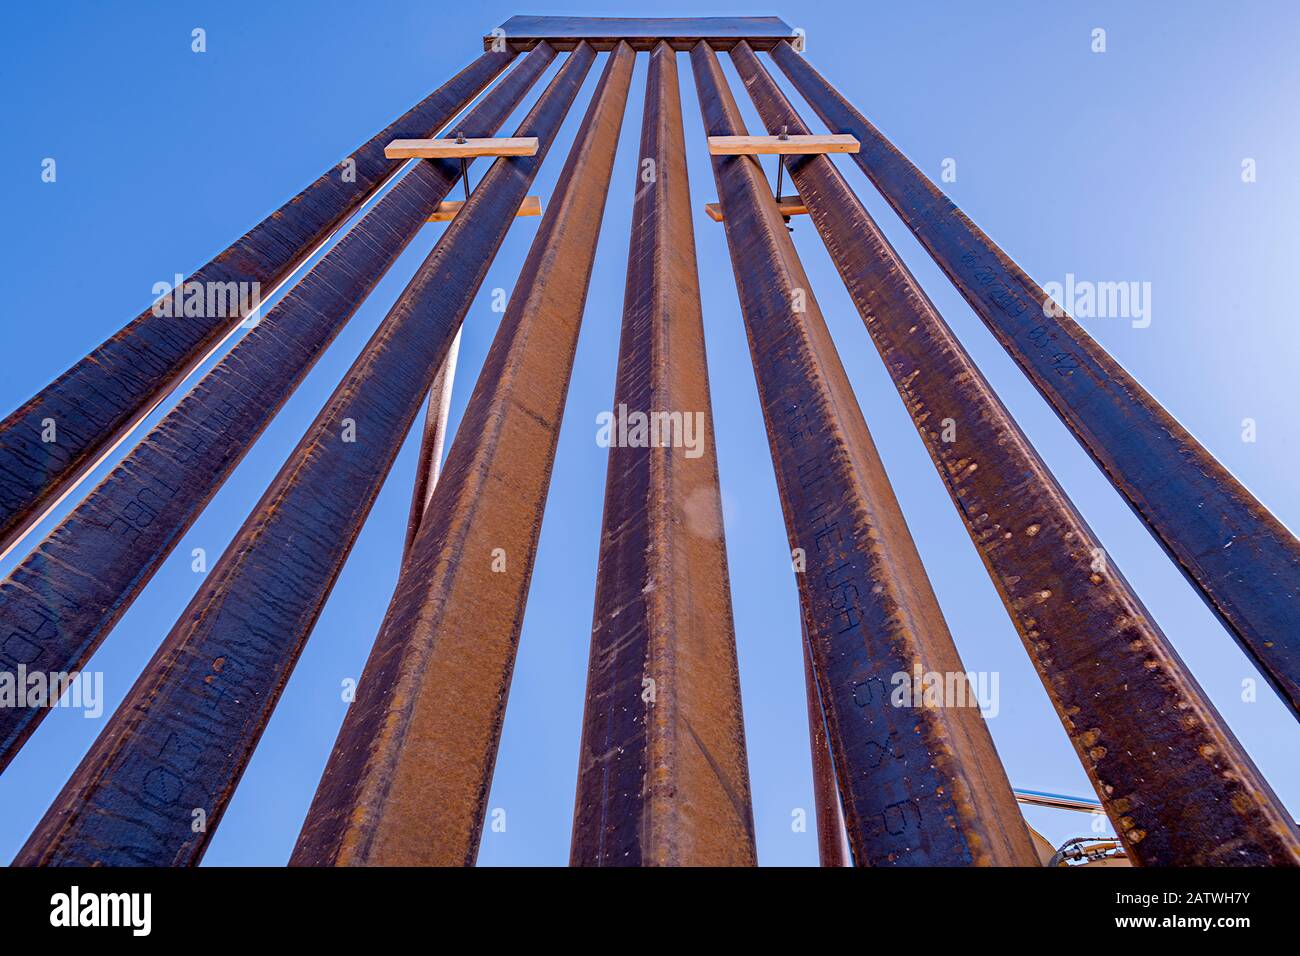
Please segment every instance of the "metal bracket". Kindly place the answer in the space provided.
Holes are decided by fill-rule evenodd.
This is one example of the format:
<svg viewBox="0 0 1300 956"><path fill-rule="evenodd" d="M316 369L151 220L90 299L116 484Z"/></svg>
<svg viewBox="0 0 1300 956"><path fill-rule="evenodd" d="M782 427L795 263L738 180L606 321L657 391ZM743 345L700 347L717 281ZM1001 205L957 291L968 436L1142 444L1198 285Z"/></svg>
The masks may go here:
<svg viewBox="0 0 1300 956"><path fill-rule="evenodd" d="M777 172L777 179L774 196L779 205L781 195L782 179L784 164L779 154L776 162L778 167ZM784 141L789 141L788 126L783 125L777 139ZM783 217L787 223L789 223L789 217Z"/></svg>

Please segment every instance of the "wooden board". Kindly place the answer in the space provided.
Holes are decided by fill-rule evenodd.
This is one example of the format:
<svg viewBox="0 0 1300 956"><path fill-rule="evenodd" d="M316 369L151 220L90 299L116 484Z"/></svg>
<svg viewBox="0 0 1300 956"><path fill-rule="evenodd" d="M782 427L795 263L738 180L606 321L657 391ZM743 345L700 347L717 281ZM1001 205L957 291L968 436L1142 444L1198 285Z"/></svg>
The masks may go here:
<svg viewBox="0 0 1300 956"><path fill-rule="evenodd" d="M804 215L808 214L807 206L797 198L784 198L778 202L778 209L783 216ZM720 203L707 203L704 208L707 215L715 222L723 222L723 216Z"/></svg>
<svg viewBox="0 0 1300 956"><path fill-rule="evenodd" d="M430 217L427 222L443 222L452 220L464 205L464 201L442 201ZM516 213L517 217L539 216L543 213L539 196L526 196Z"/></svg>
<svg viewBox="0 0 1300 956"><path fill-rule="evenodd" d="M433 139L399 139L391 141L385 148L385 157L391 159L426 158L469 158L487 156L534 156L538 149L538 139L534 137L512 138L467 138L463 144L453 138Z"/></svg>
<svg viewBox="0 0 1300 956"><path fill-rule="evenodd" d="M783 139L777 136L708 136L709 153L713 155L747 155L762 154L805 155L827 153L858 153L861 144L854 136L846 134L828 134L824 135L790 135Z"/></svg>
<svg viewBox="0 0 1300 956"><path fill-rule="evenodd" d="M543 40L559 50L571 50L580 42L586 41L599 51L608 51L622 39L638 50L652 50L660 41L666 41L676 50L688 50L704 39L717 49L729 49L743 39L755 50L769 50L782 41L799 42L802 36L778 17L636 18L575 17L557 16L513 16L498 28L496 33L484 36L484 50L492 50L494 42L516 51L529 50Z"/></svg>

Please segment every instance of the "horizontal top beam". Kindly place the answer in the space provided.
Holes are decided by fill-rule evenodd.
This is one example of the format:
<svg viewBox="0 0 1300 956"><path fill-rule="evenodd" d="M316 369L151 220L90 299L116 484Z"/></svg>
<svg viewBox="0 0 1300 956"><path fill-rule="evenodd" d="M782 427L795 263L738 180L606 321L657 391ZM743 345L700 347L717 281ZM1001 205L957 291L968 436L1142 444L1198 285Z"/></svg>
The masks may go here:
<svg viewBox="0 0 1300 956"><path fill-rule="evenodd" d="M710 155L745 155L762 154L805 155L829 153L858 153L861 144L854 136L845 134L768 136L746 135L707 137Z"/></svg>
<svg viewBox="0 0 1300 956"><path fill-rule="evenodd" d="M570 50L584 40L598 50L609 50L622 39L638 50L650 50L662 40L678 50L688 50L701 40L707 40L717 49L728 49L743 40L756 50L769 50L782 40L796 41L797 36L790 26L777 17L633 18L542 16L513 16L484 39L484 50L492 50L494 42L504 41L510 50L525 51L544 41L558 50Z"/></svg>
<svg viewBox="0 0 1300 956"><path fill-rule="evenodd" d="M537 153L539 144L537 137L505 137L501 138L466 138L462 141L454 138L414 139L395 139L385 147L384 156L389 159L430 158L469 158L485 156L531 156Z"/></svg>

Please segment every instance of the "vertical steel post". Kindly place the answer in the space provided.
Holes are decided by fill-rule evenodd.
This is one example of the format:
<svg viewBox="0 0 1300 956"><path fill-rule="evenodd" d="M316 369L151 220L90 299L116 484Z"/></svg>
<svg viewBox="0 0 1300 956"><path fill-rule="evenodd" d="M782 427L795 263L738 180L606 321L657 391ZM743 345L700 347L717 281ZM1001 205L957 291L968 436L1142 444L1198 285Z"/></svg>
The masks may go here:
<svg viewBox="0 0 1300 956"><path fill-rule="evenodd" d="M607 480L570 863L587 866L755 865L756 857L732 614L675 53L668 43L659 43L650 55L636 182L617 379L610 431Z"/></svg>
<svg viewBox="0 0 1300 956"><path fill-rule="evenodd" d="M1016 626L1075 747L1134 863L1199 865L1300 863L1300 839L1287 813L1098 540L829 158L810 156L788 158L792 178L884 361ZM742 42L730 55L767 128L806 134L809 130L749 48Z"/></svg>
<svg viewBox="0 0 1300 956"><path fill-rule="evenodd" d="M862 144L853 158L1124 497L1290 707L1300 715L1300 541L1279 521L942 192L784 41L773 50L772 57L833 133L852 133Z"/></svg>
<svg viewBox="0 0 1300 956"><path fill-rule="evenodd" d="M0 423L0 552L8 548L174 388L245 316L239 292L269 292L381 186L394 170L383 149L394 138L430 136L454 118L516 55L512 52L488 52L482 56L307 187L187 279L184 289L220 290L224 297L234 287L239 305L197 315L171 315L166 295ZM56 441L43 441L47 422L54 422Z"/></svg>
<svg viewBox="0 0 1300 956"><path fill-rule="evenodd" d="M0 645L0 669L14 671L18 665L51 673L77 672L118 621L264 429L452 187L460 169L454 161L418 162L211 370L0 585L0 632L9 636ZM476 137L494 134L553 60L555 52L543 43L475 107L462 123ZM46 714L46 707L0 707L0 769L7 765Z"/></svg>
<svg viewBox="0 0 1300 956"><path fill-rule="evenodd" d="M447 355L435 376L430 390L417 460L416 473L403 552L408 553L426 512L439 476L447 429L462 332L458 332L452 342Z"/></svg>
<svg viewBox="0 0 1300 956"><path fill-rule="evenodd" d="M819 862L822 867L842 867L846 865L843 835L843 822L834 766L826 729L826 724L814 674L806 625L804 625L802 638L806 696L808 715L813 788Z"/></svg>
<svg viewBox="0 0 1300 956"><path fill-rule="evenodd" d="M635 54L622 42L611 53L474 390L428 510L405 561L395 592L290 861L299 865L472 865L476 857L559 430Z"/></svg>
<svg viewBox="0 0 1300 956"><path fill-rule="evenodd" d="M713 167L791 547L806 560L806 572L798 574L800 596L811 645L813 670L826 717L854 862L860 865L1034 865L1038 859L973 694L932 707L910 697L894 702L898 689L911 690L913 673L937 674L957 690L968 691L963 667L804 272L758 163L750 156L714 156ZM745 135L744 125L713 51L702 41L691 54L707 135Z"/></svg>
<svg viewBox="0 0 1300 956"><path fill-rule="evenodd" d="M537 155L498 159L419 269L287 461L18 856L18 864L180 864L197 862L207 845L436 372L593 61L595 53L585 43L575 50L525 119L516 135L539 138ZM197 810L206 823L201 833L192 828Z"/></svg>

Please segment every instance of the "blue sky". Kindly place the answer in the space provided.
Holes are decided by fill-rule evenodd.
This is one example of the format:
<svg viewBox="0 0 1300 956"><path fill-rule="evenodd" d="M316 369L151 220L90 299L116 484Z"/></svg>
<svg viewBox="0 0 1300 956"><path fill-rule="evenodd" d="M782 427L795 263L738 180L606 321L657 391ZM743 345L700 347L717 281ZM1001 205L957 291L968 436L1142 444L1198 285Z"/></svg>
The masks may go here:
<svg viewBox="0 0 1300 956"><path fill-rule="evenodd" d="M10 226L0 236L4 257L0 406L11 410L146 307L154 284L194 269L478 54L480 36L515 12L608 15L775 14L806 30L811 61L933 179L947 157L958 163L948 194L1036 279L1151 282L1151 325L1140 329L1121 319L1083 320L1084 326L1289 527L1300 527L1294 382L1298 339L1290 299L1300 207L1300 131L1294 121L1300 74L1293 47L1300 7L1279 3L957 3L681 4L451 5L423 2L71 4L14 9L0 46L0 77L10 93L0 171ZM645 62L635 74L558 452L490 805L506 810L506 832L485 835L481 864L562 864L567 862L605 469L594 417L611 406ZM791 811L812 806L795 585L724 236L699 208L716 197L687 62L681 59L682 90L760 863L815 863L815 835L791 831ZM1089 786L1000 602L813 228L796 219L798 246L967 668L1000 672L1001 711L989 726L1015 786L1086 795ZM1242 701L1241 682L1258 675L1120 499L850 160L838 159L846 174L1293 814L1300 814L1297 727L1263 683L1256 702ZM359 674L395 581L418 443L408 439L204 862L281 865L287 858L344 713L339 682ZM370 297L92 660L115 707L193 593L192 547L216 559L441 230L430 224ZM104 723L56 709L0 780L0 860L11 858ZM538 224L524 218L513 227L467 319L451 422L457 422L497 324L490 291L510 288ZM1087 832L1086 817L1032 810L1029 819L1055 842ZM548 198L566 153L557 145L532 190ZM192 28L207 30L207 53L190 52ZM583 111L575 106L557 143L568 143ZM43 158L57 159L57 183L40 181ZM1107 52L1090 52L1093 28L1107 30ZM1257 442L1241 441L1245 417L1257 421ZM752 131L760 129L747 97L737 96ZM1245 158L1256 160L1257 182L1241 181ZM811 127L822 129L813 112L793 97Z"/></svg>

